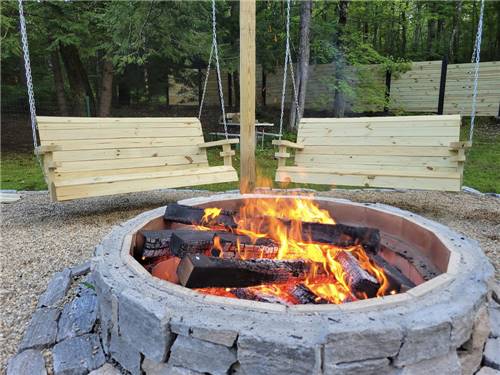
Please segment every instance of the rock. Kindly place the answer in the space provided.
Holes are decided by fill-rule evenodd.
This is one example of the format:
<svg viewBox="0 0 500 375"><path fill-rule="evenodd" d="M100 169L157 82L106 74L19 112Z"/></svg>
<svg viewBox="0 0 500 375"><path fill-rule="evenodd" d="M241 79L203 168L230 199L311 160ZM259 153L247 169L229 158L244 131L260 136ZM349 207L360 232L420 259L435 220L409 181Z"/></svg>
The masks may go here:
<svg viewBox="0 0 500 375"><path fill-rule="evenodd" d="M472 375L479 369L482 359L484 346L489 334L490 330L488 310L484 305L478 311L474 319L472 334L469 340L465 343L462 346L458 353L462 369L462 375Z"/></svg>
<svg viewBox="0 0 500 375"><path fill-rule="evenodd" d="M58 328L57 341L65 340L64 339L81 335L91 332L95 324L97 317L97 296L93 293L88 292L76 298L71 302L65 305L59 320Z"/></svg>
<svg viewBox="0 0 500 375"><path fill-rule="evenodd" d="M491 334L490 332L491 337L497 338L500 337L500 308L498 307L490 307L489 311L490 319L490 324Z"/></svg>
<svg viewBox="0 0 500 375"><path fill-rule="evenodd" d="M57 322L60 312L57 308L40 308L35 311L29 324L25 331L23 338L20 345L20 350L34 348L41 349L52 345L55 343L57 334Z"/></svg>
<svg viewBox="0 0 500 375"><path fill-rule="evenodd" d="M454 350L443 356L424 360L417 363L414 363L404 367L399 375L454 375L461 374L460 366L456 352Z"/></svg>
<svg viewBox="0 0 500 375"><path fill-rule="evenodd" d="M202 373L181 367L175 366L170 365L164 362L158 363L147 358L144 358L142 365L142 369L146 375L202 375Z"/></svg>
<svg viewBox="0 0 500 375"><path fill-rule="evenodd" d="M450 349L451 325L447 322L439 323L434 325L425 321L419 322L409 329L397 356L394 361L395 366L400 367L436 357L447 355Z"/></svg>
<svg viewBox="0 0 500 375"><path fill-rule="evenodd" d="M362 361L354 362L350 362L335 364L325 363L325 367L324 372L325 375L365 375L382 374L387 375L395 373L396 369L391 367L388 358L381 358L379 359L374 359Z"/></svg>
<svg viewBox="0 0 500 375"><path fill-rule="evenodd" d="M289 342L281 343L266 341L256 337L243 335L239 337L237 342L238 348L237 353L238 359L242 373L250 375L257 374L288 375L292 374L297 375L308 375L315 374L320 364L320 351L310 347L301 346L300 344L293 344Z"/></svg>
<svg viewBox="0 0 500 375"><path fill-rule="evenodd" d="M41 352L37 350L28 349L20 353L13 357L8 361L7 370L6 375L46 375L47 373L45 366L45 362L43 356Z"/></svg>
<svg viewBox="0 0 500 375"><path fill-rule="evenodd" d="M134 348L136 347L116 334L112 334L110 344L110 354L122 367L128 371L133 375L140 375L141 371L141 354Z"/></svg>
<svg viewBox="0 0 500 375"><path fill-rule="evenodd" d="M84 262L71 268L70 270L73 277L77 277L88 273L90 272L90 268L91 264L90 260L88 260Z"/></svg>
<svg viewBox="0 0 500 375"><path fill-rule="evenodd" d="M484 352L484 364L487 366L500 371L500 338L491 338L487 340Z"/></svg>
<svg viewBox="0 0 500 375"><path fill-rule="evenodd" d="M401 328L395 325L385 324L379 327L367 327L356 332L348 331L340 331L328 336L324 351L325 363L330 363L334 364L342 362L349 362L388 357L395 356L399 351L403 337Z"/></svg>
<svg viewBox="0 0 500 375"><path fill-rule="evenodd" d="M500 375L500 371L494 369L490 367L483 367L475 374L478 375Z"/></svg>
<svg viewBox="0 0 500 375"><path fill-rule="evenodd" d="M136 349L142 353L147 357L158 362L163 362L171 345L173 337L168 327L168 317L165 310L155 309L156 304L145 297L129 290L125 290L119 296L119 306L118 313L119 331L123 338L135 345Z"/></svg>
<svg viewBox="0 0 500 375"><path fill-rule="evenodd" d="M190 327L184 324L180 323L171 323L171 328L172 332L185 336L190 336L202 340L211 342L217 344L223 345L228 347L232 347L237 337L237 332L231 330L215 329L204 327Z"/></svg>
<svg viewBox="0 0 500 375"><path fill-rule="evenodd" d="M71 273L70 269L65 268L63 271L55 273L52 279L51 279L45 292L40 296L37 307L49 307L54 306L60 302L65 296L70 286L71 282Z"/></svg>
<svg viewBox="0 0 500 375"><path fill-rule="evenodd" d="M109 363L106 363L101 367L95 370L91 371L88 375L121 375L121 371Z"/></svg>
<svg viewBox="0 0 500 375"><path fill-rule="evenodd" d="M102 366L106 362L98 336L94 334L85 334L87 335L69 338L56 344L53 349L53 362L55 375L76 375L85 374Z"/></svg>
<svg viewBox="0 0 500 375"><path fill-rule="evenodd" d="M236 354L230 349L225 346L219 345L204 341L179 335L172 346L168 365L182 367L188 365L190 369L204 373L206 372L215 375L222 375L226 374L230 367L236 360Z"/></svg>

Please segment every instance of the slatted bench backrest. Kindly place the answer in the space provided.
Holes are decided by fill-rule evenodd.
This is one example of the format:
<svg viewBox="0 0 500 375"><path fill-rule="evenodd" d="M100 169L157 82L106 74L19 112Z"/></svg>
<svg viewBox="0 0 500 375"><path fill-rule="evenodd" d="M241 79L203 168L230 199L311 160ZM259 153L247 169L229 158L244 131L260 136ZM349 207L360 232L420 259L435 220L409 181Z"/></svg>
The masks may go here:
<svg viewBox="0 0 500 375"><path fill-rule="evenodd" d="M297 143L304 145L303 150L297 150L295 157L295 166L317 168L354 172L361 171L390 171L401 171L407 174L416 173L452 173L460 172L459 159L456 151L450 150L450 144L459 141L460 129L460 115L450 115L448 116L422 116L351 118L303 118L299 125Z"/></svg>
<svg viewBox="0 0 500 375"><path fill-rule="evenodd" d="M178 170L208 166L206 150L196 146L204 142L201 125L198 119L193 118L87 118L49 117L37 116L41 146L57 146L61 151L54 151L51 156L55 179L72 179L93 176L101 176Z"/></svg>

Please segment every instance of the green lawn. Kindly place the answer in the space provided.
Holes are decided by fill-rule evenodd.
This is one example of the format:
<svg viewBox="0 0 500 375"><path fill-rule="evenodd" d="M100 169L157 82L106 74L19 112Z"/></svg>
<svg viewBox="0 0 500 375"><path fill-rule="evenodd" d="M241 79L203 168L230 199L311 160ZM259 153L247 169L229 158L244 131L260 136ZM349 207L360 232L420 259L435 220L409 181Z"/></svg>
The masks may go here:
<svg viewBox="0 0 500 375"><path fill-rule="evenodd" d="M464 185L469 186L484 192L493 192L500 193L500 131L497 125L478 122L474 136L474 144L467 156L464 174ZM40 190L47 189L39 166L34 156L25 153L3 152L1 160L1 189L30 190ZM277 165L273 157L274 151L270 145L262 151L259 147L256 152L257 168L257 175L272 181ZM213 191L224 191L238 188L238 183L224 183L200 186L195 187L199 189L205 189ZM222 158L217 155L220 150L209 150L209 161L211 165L222 165ZM325 185L297 184L289 184L288 187L306 187L318 190L327 190L331 187ZM239 154L232 160L235 166L239 171ZM466 138L465 129L462 135L462 139ZM279 187L278 183L273 183L274 187Z"/></svg>

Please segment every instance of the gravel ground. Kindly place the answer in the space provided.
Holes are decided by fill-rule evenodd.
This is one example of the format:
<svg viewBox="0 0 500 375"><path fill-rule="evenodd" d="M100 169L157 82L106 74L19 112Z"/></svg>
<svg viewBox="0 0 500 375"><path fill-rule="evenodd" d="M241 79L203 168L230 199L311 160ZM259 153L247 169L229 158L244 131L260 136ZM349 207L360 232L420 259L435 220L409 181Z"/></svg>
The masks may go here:
<svg viewBox="0 0 500 375"><path fill-rule="evenodd" d="M92 256L93 248L113 226L146 210L189 197L213 194L208 192L178 190L166 192L155 192L122 196L96 198L56 204L51 203L46 192L23 192L21 202L1 205L1 275L2 287L0 292L1 319L0 324L0 368L4 368L6 361L16 350L25 328L34 310L39 296L45 289L53 273L82 262ZM392 205L418 213L447 225L479 241L483 249L495 266L497 279L500 275L500 199L488 196L482 196L464 193L418 192L332 191L317 194L367 202L378 202Z"/></svg>

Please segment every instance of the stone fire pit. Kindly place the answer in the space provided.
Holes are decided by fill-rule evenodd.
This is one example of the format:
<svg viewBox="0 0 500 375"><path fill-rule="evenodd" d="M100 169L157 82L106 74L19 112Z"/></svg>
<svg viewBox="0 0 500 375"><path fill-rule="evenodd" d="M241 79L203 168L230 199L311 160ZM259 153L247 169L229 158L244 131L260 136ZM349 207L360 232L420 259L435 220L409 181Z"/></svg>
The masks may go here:
<svg viewBox="0 0 500 375"><path fill-rule="evenodd" d="M464 237L442 225L406 211L380 204L360 204L332 198L315 198L321 208L329 210L339 223L371 226L380 229L383 243L400 242L402 249L407 245L416 250L419 256L434 268L435 277L404 293L337 305L308 305L286 306L206 295L153 277L131 256L138 229L163 229L163 207L145 213L117 227L97 247L91 271L98 297L103 349L123 367L136 375L143 371L147 374L280 374L445 374L472 373L480 364L483 348L488 332L484 325L487 320L486 298L493 271L477 242ZM215 206L227 209L237 208L243 198L266 197L261 195L224 194L205 198L193 198L178 203L203 207Z"/></svg>

